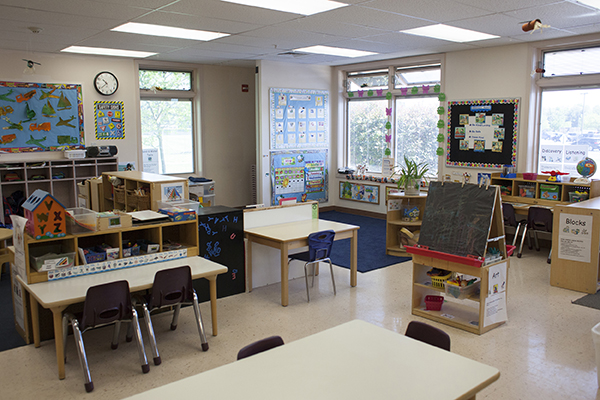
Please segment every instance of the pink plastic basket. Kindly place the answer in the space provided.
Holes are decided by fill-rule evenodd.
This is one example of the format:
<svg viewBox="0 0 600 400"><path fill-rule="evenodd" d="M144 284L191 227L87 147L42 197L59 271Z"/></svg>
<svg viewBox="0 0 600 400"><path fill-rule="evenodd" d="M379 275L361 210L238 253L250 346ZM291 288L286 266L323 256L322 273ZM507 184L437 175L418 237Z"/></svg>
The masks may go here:
<svg viewBox="0 0 600 400"><path fill-rule="evenodd" d="M444 296L430 295L426 295L425 298L426 310L436 311L440 311L444 300Z"/></svg>
<svg viewBox="0 0 600 400"><path fill-rule="evenodd" d="M537 173L523 173L523 178L527 180L537 180Z"/></svg>

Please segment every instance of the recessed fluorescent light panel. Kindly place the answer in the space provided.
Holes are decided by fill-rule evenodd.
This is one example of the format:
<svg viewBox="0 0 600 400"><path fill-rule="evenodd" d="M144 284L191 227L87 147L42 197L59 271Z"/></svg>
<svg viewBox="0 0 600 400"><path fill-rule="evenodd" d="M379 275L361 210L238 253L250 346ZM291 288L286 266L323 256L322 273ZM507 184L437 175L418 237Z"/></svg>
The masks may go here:
<svg viewBox="0 0 600 400"><path fill-rule="evenodd" d="M102 55L109 56L131 57L134 58L145 58L157 54L157 53L137 51L126 50L105 48L89 47L77 46L71 46L60 51L65 52L84 54Z"/></svg>
<svg viewBox="0 0 600 400"><path fill-rule="evenodd" d="M328 0L220 0L222 1L244 5L269 9L273 10L306 15L311 15L347 6L349 4Z"/></svg>
<svg viewBox="0 0 600 400"><path fill-rule="evenodd" d="M491 39L500 37L476 31L440 24L423 27L400 31L402 33L428 37L455 42L467 42Z"/></svg>
<svg viewBox="0 0 600 400"><path fill-rule="evenodd" d="M313 46L296 49L292 51L299 52L304 52L317 54L330 55L345 57L358 57L372 55L377 53L365 51L343 48L315 45L317 46Z"/></svg>
<svg viewBox="0 0 600 400"><path fill-rule="evenodd" d="M137 23L130 22L112 29L110 30L114 31L138 34L185 39L204 41L208 41L227 36L230 34L181 28L158 25Z"/></svg>
<svg viewBox="0 0 600 400"><path fill-rule="evenodd" d="M590 6L597 9L600 9L600 0L577 0L577 2L582 4Z"/></svg>

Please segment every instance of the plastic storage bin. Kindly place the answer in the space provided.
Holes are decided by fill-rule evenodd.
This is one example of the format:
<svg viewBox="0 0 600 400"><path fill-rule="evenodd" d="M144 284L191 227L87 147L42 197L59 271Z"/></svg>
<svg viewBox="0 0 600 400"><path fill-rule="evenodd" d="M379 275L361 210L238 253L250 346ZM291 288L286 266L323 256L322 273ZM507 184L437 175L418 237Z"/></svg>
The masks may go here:
<svg viewBox="0 0 600 400"><path fill-rule="evenodd" d="M45 246L40 246L30 247L30 266L37 271L48 271L63 267L70 267L74 265L74 262L76 253L74 252L63 251L62 246L50 245Z"/></svg>
<svg viewBox="0 0 600 400"><path fill-rule="evenodd" d="M425 298L426 310L436 311L440 311L443 304L444 298L443 296L431 295L426 295Z"/></svg>
<svg viewBox="0 0 600 400"><path fill-rule="evenodd" d="M66 209L66 220L67 232L71 234L93 232L97 230L97 213L89 209L80 207L70 208Z"/></svg>
<svg viewBox="0 0 600 400"><path fill-rule="evenodd" d="M466 298L477 292L480 286L480 281L474 282L473 284L466 286L461 286L457 285L452 282L447 281L445 287L445 293L448 295L461 300Z"/></svg>
<svg viewBox="0 0 600 400"><path fill-rule="evenodd" d="M572 202L578 202L583 201L588 199L589 195L588 193L581 193L569 192L569 201Z"/></svg>
<svg viewBox="0 0 600 400"><path fill-rule="evenodd" d="M543 185L540 185L540 196L542 199L549 200L557 201L560 200L560 189L558 185L545 184L541 184Z"/></svg>
<svg viewBox="0 0 600 400"><path fill-rule="evenodd" d="M449 273L449 274L441 276L433 276L431 277L432 283L432 287L434 287L440 289L444 289L446 281L451 278L452 274L453 273Z"/></svg>
<svg viewBox="0 0 600 400"><path fill-rule="evenodd" d="M525 185L519 185L519 196L522 197L526 197L531 198L535 197L535 186Z"/></svg>

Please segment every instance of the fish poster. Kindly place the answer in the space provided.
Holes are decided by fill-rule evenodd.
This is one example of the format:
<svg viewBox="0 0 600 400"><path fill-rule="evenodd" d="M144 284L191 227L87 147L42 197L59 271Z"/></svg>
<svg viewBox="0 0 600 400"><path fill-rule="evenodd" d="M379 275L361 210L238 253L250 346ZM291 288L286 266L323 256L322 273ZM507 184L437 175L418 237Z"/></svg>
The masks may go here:
<svg viewBox="0 0 600 400"><path fill-rule="evenodd" d="M124 103L121 101L94 101L95 127L95 136L97 140L118 139L125 139L124 120Z"/></svg>
<svg viewBox="0 0 600 400"><path fill-rule="evenodd" d="M0 81L0 151L12 153L40 151L58 151L83 148L84 142L83 107L81 85L72 84L42 83L24 83Z"/></svg>

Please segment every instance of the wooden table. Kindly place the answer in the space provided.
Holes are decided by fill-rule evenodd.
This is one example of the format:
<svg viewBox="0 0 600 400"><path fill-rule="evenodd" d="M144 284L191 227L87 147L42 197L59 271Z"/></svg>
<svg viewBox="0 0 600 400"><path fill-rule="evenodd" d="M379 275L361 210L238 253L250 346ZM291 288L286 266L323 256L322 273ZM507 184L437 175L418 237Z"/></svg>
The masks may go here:
<svg viewBox="0 0 600 400"><path fill-rule="evenodd" d="M197 396L200 392L203 398L214 400L246 399L266 400L275 399L298 400L341 399L347 400L384 399L437 400L474 399L477 393L498 379L501 374L498 369L407 337L401 334L359 320L355 320L270 350L133 396L128 399L150 400L174 397L184 397Z"/></svg>
<svg viewBox="0 0 600 400"><path fill-rule="evenodd" d="M152 288L155 273L160 270L187 265L191 267L192 279L205 278L209 280L213 336L217 336L216 281L217 275L228 271L227 267L205 259L201 257L188 257L183 259L171 260L113 271L53 281L31 284L27 284L19 275L17 278L23 287L28 293L31 305L31 316L35 348L40 346L40 335L38 311L38 303L43 307L51 310L53 314L54 333L59 379L65 379L65 373L62 334L63 336L62 319L63 312L69 305L84 302L88 287L121 280L128 280L131 292Z"/></svg>
<svg viewBox="0 0 600 400"><path fill-rule="evenodd" d="M294 249L308 246L308 236L312 233L325 230L334 230L336 234L334 240L338 240L351 238L351 276L350 281L352 287L357 286L357 234L359 226L340 223L326 220L314 219L309 219L294 222L244 229L245 235L249 242L247 259L246 263L247 267L247 275L249 292L252 290L252 244L256 243L275 248L280 249L281 269L281 300L282 306L288 306L288 251Z"/></svg>

